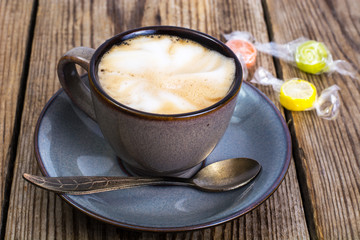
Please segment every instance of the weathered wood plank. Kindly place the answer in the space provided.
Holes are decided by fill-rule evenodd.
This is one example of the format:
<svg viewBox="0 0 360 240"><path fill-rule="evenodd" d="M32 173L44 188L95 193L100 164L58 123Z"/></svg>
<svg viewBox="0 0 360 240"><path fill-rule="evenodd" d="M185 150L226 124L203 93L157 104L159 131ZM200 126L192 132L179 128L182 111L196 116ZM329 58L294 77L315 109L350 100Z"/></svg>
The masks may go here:
<svg viewBox="0 0 360 240"><path fill-rule="evenodd" d="M295 133L297 140L295 159L297 163L302 193L309 197L304 199L306 212L312 237L316 239L360 239L360 189L359 185L360 173L359 163L360 155L360 107L360 89L359 78L360 52L360 1L276 1L268 0L266 4L268 9L274 40L281 43L285 43L301 36L325 42L332 53L334 59L345 59L358 69L356 79L342 76L336 73L332 75L312 76L301 72L281 61L279 71L284 78L299 77L311 81L320 90L334 84L340 85L342 105L340 114L336 121L328 121L319 119L314 112L292 113Z"/></svg>
<svg viewBox="0 0 360 240"><path fill-rule="evenodd" d="M0 191L1 221L4 220L7 204L6 205L8 191L11 184L12 167L15 154L17 136L19 126L18 122L21 115L16 115L17 105L23 103L18 103L19 95L23 94L21 89L22 83L25 79L27 68L25 63L27 44L31 23L31 16L33 5L33 1L0 1L0 120L0 140L1 144L0 157ZM2 229L5 223L1 222L0 229Z"/></svg>
<svg viewBox="0 0 360 240"><path fill-rule="evenodd" d="M134 232L101 223L68 206L56 195L33 187L23 181L21 174L25 172L40 174L33 154L33 137L34 127L39 114L46 102L59 87L56 72L56 63L62 54L73 47L82 45L96 47L104 40L116 33L132 28L149 25L174 25L194 28L220 38L222 32L229 32L233 30L247 30L253 32L257 39L267 41L268 37L262 9L261 1L231 1L227 2L211 0L187 1L81 1L43 1L39 3L27 89L18 150L6 232L7 239L110 239L114 238L129 239L244 239L263 238L282 239L308 239L308 234L299 189L293 164L278 191L258 208L245 216L213 228L183 233L148 233ZM272 58L261 55L257 64L264 66L274 73ZM277 99L272 92L263 88L272 99Z"/></svg>

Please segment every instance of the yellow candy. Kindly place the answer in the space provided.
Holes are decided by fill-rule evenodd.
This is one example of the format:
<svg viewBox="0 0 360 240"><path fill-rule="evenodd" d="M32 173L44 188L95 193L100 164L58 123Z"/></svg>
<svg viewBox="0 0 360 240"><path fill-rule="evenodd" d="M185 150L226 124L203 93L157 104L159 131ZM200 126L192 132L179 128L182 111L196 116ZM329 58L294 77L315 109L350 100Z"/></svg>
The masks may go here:
<svg viewBox="0 0 360 240"><path fill-rule="evenodd" d="M327 49L323 43L311 40L303 43L297 47L295 55L295 61L299 69L305 72L315 74L323 72L326 70L328 58L329 54Z"/></svg>
<svg viewBox="0 0 360 240"><path fill-rule="evenodd" d="M299 79L293 79L288 81L287 81L281 86L280 93L280 102L282 106L289 110L294 111L303 111L313 107L316 100L316 89L314 85L307 81Z"/></svg>

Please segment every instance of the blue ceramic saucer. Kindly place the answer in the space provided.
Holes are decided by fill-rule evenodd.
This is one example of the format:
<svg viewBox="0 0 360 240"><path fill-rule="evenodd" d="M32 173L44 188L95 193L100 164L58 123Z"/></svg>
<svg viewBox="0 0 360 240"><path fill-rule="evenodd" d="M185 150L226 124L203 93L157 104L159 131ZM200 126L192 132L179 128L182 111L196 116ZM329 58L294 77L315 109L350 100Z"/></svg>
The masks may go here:
<svg viewBox="0 0 360 240"><path fill-rule="evenodd" d="M246 157L255 159L261 163L262 171L253 182L242 188L228 192L216 193L209 193L186 187L174 186L149 186L81 196L61 195L64 200L74 207L87 214L104 222L131 229L160 232L193 230L213 226L233 219L250 211L259 205L271 195L278 188L286 173L291 159L291 143L290 136L286 123L277 109L266 96L250 84L243 82L237 105L230 124L224 136L218 145L206 161L206 165L220 160L237 157ZM74 106L64 92L60 90L51 99L45 107L39 118L35 134L35 144L36 156L43 174L50 177L83 175L92 176L123 176L127 175L113 151L103 137L97 125L83 113Z"/></svg>

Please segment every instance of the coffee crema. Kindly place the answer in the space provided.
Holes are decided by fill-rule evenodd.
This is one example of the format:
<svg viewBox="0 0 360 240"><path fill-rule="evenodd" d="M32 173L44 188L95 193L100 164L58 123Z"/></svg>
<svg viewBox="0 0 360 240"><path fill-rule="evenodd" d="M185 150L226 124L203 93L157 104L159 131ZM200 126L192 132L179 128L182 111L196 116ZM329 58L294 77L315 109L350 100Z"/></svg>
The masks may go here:
<svg viewBox="0 0 360 240"><path fill-rule="evenodd" d="M218 52L209 49L196 42L187 39L166 35L146 35L137 37L125 41L118 45L114 45L108 52L103 55L98 67L98 75L101 86L111 97L120 103L141 111L159 114L177 114L191 112L206 108L216 103L226 96L234 80L235 72L235 63L233 59L226 57Z"/></svg>

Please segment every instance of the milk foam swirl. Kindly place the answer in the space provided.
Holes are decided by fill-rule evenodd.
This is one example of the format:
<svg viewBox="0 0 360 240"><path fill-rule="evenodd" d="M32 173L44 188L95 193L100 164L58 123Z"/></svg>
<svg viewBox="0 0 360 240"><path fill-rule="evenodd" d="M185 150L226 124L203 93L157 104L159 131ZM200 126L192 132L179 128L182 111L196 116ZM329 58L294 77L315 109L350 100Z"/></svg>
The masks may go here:
<svg viewBox="0 0 360 240"><path fill-rule="evenodd" d="M195 111L211 106L223 98L227 93L234 79L235 71L234 59L228 58L217 52L210 50L195 42L185 39L164 35L138 36L119 45L113 46L102 58L99 64L98 76L103 89L113 98L123 104L135 109L147 112L162 114L175 114Z"/></svg>

